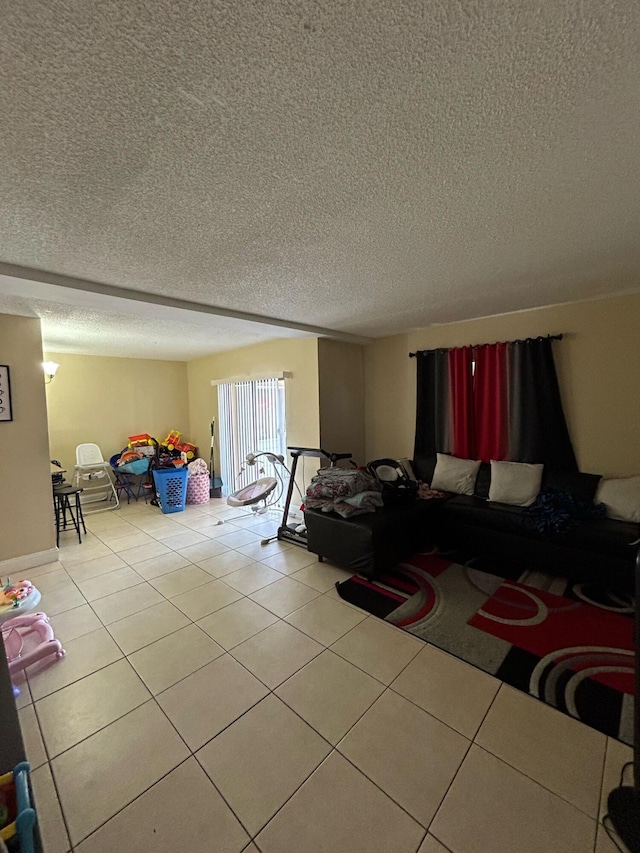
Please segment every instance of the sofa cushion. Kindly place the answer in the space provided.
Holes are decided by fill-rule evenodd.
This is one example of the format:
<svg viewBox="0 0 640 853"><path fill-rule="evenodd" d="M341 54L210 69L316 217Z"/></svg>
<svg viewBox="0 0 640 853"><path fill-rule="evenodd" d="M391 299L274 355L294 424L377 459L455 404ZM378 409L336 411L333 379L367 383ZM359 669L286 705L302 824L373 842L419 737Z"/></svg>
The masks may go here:
<svg viewBox="0 0 640 853"><path fill-rule="evenodd" d="M475 496L466 496L456 495L444 503L441 509L441 515L455 532L455 525L462 524L497 532L520 535L526 538L539 538L537 533L524 525L524 508L505 504L489 503L483 499Z"/></svg>
<svg viewBox="0 0 640 853"><path fill-rule="evenodd" d="M555 472L545 468L542 480L542 491L552 490L571 494L576 502L588 505L593 503L597 488L601 479L601 475L577 472Z"/></svg>
<svg viewBox="0 0 640 853"><path fill-rule="evenodd" d="M606 507L607 518L630 522L640 522L640 476L625 478L601 480L595 497L596 503L603 503Z"/></svg>
<svg viewBox="0 0 640 853"><path fill-rule="evenodd" d="M638 540L640 536L640 524L619 521L606 518L595 518L570 526L567 530L554 536L549 540L555 544L581 551L592 552L609 556L613 556L633 562L638 549Z"/></svg>
<svg viewBox="0 0 640 853"><path fill-rule="evenodd" d="M532 505L539 493L543 470L543 464L530 464L491 460L491 483L489 491L489 501L524 507Z"/></svg>
<svg viewBox="0 0 640 853"><path fill-rule="evenodd" d="M436 457L435 456L416 456L413 460L413 468L416 478L420 481L426 483L431 484L436 463Z"/></svg>
<svg viewBox="0 0 640 853"><path fill-rule="evenodd" d="M436 466L431 483L432 488L440 491L466 495L473 495L477 474L481 464L479 460L471 460L438 453Z"/></svg>
<svg viewBox="0 0 640 853"><path fill-rule="evenodd" d="M478 472L478 477L477 475L474 494L478 497L487 500L489 494L491 479L491 467L489 463L482 463Z"/></svg>

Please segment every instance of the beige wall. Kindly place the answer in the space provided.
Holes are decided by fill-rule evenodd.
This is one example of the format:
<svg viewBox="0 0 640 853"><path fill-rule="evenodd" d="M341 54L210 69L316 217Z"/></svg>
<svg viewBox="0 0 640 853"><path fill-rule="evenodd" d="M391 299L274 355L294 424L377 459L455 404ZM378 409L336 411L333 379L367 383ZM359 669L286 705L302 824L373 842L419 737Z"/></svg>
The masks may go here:
<svg viewBox="0 0 640 853"><path fill-rule="evenodd" d="M357 464L365 464L364 419L364 358L363 347L324 338L318 340L319 381L320 447L331 452L350 452Z"/></svg>
<svg viewBox="0 0 640 853"><path fill-rule="evenodd" d="M628 296L557 306L413 331L409 333L379 340L365 349L366 428L367 458L412 455L415 424L415 360L408 358L408 353L415 350L508 340L530 336L563 333L565 339L553 345L565 411L580 468L584 471L609 475L640 474L640 441L637 434L640 418L640 294Z"/></svg>
<svg viewBox="0 0 640 853"><path fill-rule="evenodd" d="M47 352L45 357L61 364L54 380L46 386L51 454L70 470L75 464L75 449L78 444L89 442L98 444L107 460L126 445L129 435L146 432L163 441L170 429L178 429L190 440L187 374L187 363L165 361L76 355Z"/></svg>
<svg viewBox="0 0 640 853"><path fill-rule="evenodd" d="M188 368L190 419L192 433L202 449L210 447L210 424L212 417L217 419L217 391L210 381L243 377L249 379L253 376L271 373L291 372L292 376L286 383L287 444L291 446L317 447L320 439L319 415L318 352L317 339L303 339L280 339L213 355L190 362ZM216 459L219 460L219 450L216 446Z"/></svg>
<svg viewBox="0 0 640 853"><path fill-rule="evenodd" d="M2 473L2 486L0 490L0 561L55 548L55 528L53 517L44 377L42 366L42 344L39 320L0 314L0 364L9 366L10 370L13 422L0 422L0 469Z"/></svg>

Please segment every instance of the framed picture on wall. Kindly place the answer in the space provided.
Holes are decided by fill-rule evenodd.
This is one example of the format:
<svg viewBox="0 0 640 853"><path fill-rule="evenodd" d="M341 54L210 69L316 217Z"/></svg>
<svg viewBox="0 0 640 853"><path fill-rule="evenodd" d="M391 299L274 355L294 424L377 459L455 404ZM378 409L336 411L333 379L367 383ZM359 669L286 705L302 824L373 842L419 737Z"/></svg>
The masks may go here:
<svg viewBox="0 0 640 853"><path fill-rule="evenodd" d="M9 366L5 365L0 365L0 422L13 420L11 398Z"/></svg>

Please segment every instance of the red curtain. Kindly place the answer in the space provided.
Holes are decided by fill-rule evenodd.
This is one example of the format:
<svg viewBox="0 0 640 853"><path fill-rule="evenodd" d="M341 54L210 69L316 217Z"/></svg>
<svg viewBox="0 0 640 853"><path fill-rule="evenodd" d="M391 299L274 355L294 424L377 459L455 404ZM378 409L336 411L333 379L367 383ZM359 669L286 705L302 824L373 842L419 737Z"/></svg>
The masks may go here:
<svg viewBox="0 0 640 853"><path fill-rule="evenodd" d="M450 393L450 412L452 420L453 452L456 456L469 459L475 458L474 423L473 378L473 351L471 347L463 347L450 350L448 354L449 358Z"/></svg>
<svg viewBox="0 0 640 853"><path fill-rule="evenodd" d="M418 352L416 432L415 458L451 452L460 457L478 459L488 463L491 459L543 463L557 471L576 471L577 465L564 415L550 338L540 338L447 350L441 349Z"/></svg>
<svg viewBox="0 0 640 853"><path fill-rule="evenodd" d="M490 345L476 346L475 351L474 400L476 431L476 458L486 462L506 459L508 452L508 399L507 376L507 346L504 342Z"/></svg>

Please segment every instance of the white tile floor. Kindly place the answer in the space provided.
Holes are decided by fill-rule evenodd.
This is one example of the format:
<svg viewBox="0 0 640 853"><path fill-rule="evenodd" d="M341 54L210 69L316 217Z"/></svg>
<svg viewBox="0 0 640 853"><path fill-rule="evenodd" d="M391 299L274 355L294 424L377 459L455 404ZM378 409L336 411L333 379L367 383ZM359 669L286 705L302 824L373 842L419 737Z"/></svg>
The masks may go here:
<svg viewBox="0 0 640 853"><path fill-rule="evenodd" d="M339 600L333 583L348 574L291 545L259 543L277 524L214 501L170 516L142 503L86 517L90 532L81 546L70 532L62 536L60 561L28 573L43 594L42 604L68 653L64 660L31 667L17 703L33 777L46 853L172 852L214 853L447 853L614 853L615 848L598 822L631 750L508 687L489 676Z"/></svg>

